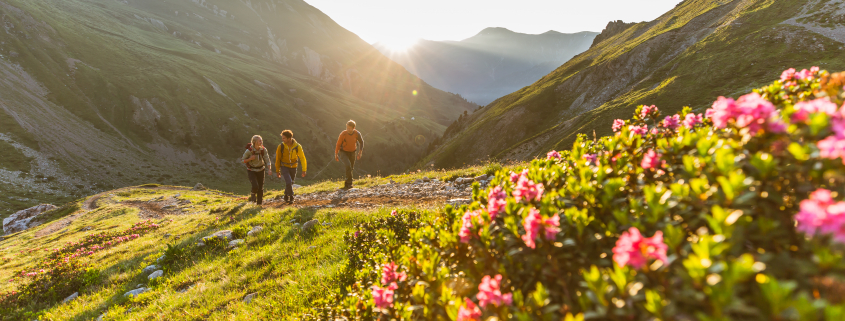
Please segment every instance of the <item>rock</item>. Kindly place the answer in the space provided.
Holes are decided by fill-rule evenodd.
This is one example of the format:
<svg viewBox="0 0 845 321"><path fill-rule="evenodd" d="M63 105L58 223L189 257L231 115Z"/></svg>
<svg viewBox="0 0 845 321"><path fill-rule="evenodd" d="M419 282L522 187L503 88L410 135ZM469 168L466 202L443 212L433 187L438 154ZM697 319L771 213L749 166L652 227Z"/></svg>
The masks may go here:
<svg viewBox="0 0 845 321"><path fill-rule="evenodd" d="M144 287L144 284L137 284L136 287L136 289L139 289Z"/></svg>
<svg viewBox="0 0 845 321"><path fill-rule="evenodd" d="M209 236L204 237L203 236L202 241L206 243L210 240L215 239L222 239L228 242L228 241L232 240L232 231L230 230L222 230L216 232Z"/></svg>
<svg viewBox="0 0 845 321"><path fill-rule="evenodd" d="M429 182L431 181L429 177L427 176L426 176L422 178L422 181L425 182Z"/></svg>
<svg viewBox="0 0 845 321"><path fill-rule="evenodd" d="M35 219L46 212L56 209L56 206L49 204L42 204L27 209L16 212L3 220L3 230L6 235L25 230L41 224L41 222L31 222Z"/></svg>
<svg viewBox="0 0 845 321"><path fill-rule="evenodd" d="M199 241L196 245L198 247L204 247L206 245L203 241Z"/></svg>
<svg viewBox="0 0 845 321"><path fill-rule="evenodd" d="M392 179L390 179L390 184L396 184L396 182Z"/></svg>
<svg viewBox="0 0 845 321"><path fill-rule="evenodd" d="M309 246L308 248L309 250L314 249L316 249L316 246Z"/></svg>
<svg viewBox="0 0 845 321"><path fill-rule="evenodd" d="M474 178L473 180L478 182L481 181L487 180L488 176L487 174L482 174L484 175L480 175Z"/></svg>
<svg viewBox="0 0 845 321"><path fill-rule="evenodd" d="M462 184L464 179L465 178L460 177L456 179L455 182L457 184Z"/></svg>
<svg viewBox="0 0 845 321"><path fill-rule="evenodd" d="M167 238L168 238L172 236L170 233L167 233L162 237Z"/></svg>
<svg viewBox="0 0 845 321"><path fill-rule="evenodd" d="M172 197L175 198L181 197L181 194L176 194Z"/></svg>
<svg viewBox="0 0 845 321"><path fill-rule="evenodd" d="M163 255L157 259L156 262L156 263L160 263L162 261L166 258L166 255Z"/></svg>
<svg viewBox="0 0 845 321"><path fill-rule="evenodd" d="M149 289L142 287L137 289L129 291L124 294L124 298L125 297L131 296L136 297L140 294L145 292Z"/></svg>
<svg viewBox="0 0 845 321"><path fill-rule="evenodd" d="M302 229L303 232L306 231L313 226L319 224L319 221L315 219L313 219L303 224Z"/></svg>
<svg viewBox="0 0 845 321"><path fill-rule="evenodd" d="M242 239L235 239L237 240L233 240L228 243L228 247L235 247L244 243L245 241Z"/></svg>
<svg viewBox="0 0 845 321"><path fill-rule="evenodd" d="M154 271L158 270L161 268L157 265L150 265L146 267L145 267L142 272L144 274L150 273Z"/></svg>
<svg viewBox="0 0 845 321"><path fill-rule="evenodd" d="M296 221L296 219L292 219L288 222L293 223L297 222Z"/></svg>
<svg viewBox="0 0 845 321"><path fill-rule="evenodd" d="M295 189L300 188L303 186L296 184L292 184L292 188Z"/></svg>
<svg viewBox="0 0 845 321"><path fill-rule="evenodd" d="M257 294L258 293L250 293L245 296L243 300L244 303L250 303L252 300Z"/></svg>
<svg viewBox="0 0 845 321"><path fill-rule="evenodd" d="M360 190L359 188L352 188L347 191L348 192L356 192Z"/></svg>
<svg viewBox="0 0 845 321"><path fill-rule="evenodd" d="M423 183L423 180L419 179L416 179L413 184L419 184Z"/></svg>
<svg viewBox="0 0 845 321"><path fill-rule="evenodd" d="M77 298L79 294L78 292L75 292L63 300L62 303L63 304L73 300Z"/></svg>
<svg viewBox="0 0 845 321"><path fill-rule="evenodd" d="M252 236L252 235L260 232L263 230L263 226L254 226L247 234L247 236Z"/></svg>
<svg viewBox="0 0 845 321"><path fill-rule="evenodd" d="M149 281L150 280L153 280L162 276L163 274L163 270L157 270L148 276Z"/></svg>
<svg viewBox="0 0 845 321"><path fill-rule="evenodd" d="M465 204L469 204L471 201L470 199L456 198L455 199L451 199L446 203L453 205L453 206L457 206Z"/></svg>
<svg viewBox="0 0 845 321"><path fill-rule="evenodd" d="M201 184L202 183L197 183L193 188L192 190L195 191L203 191L208 189Z"/></svg>
<svg viewBox="0 0 845 321"><path fill-rule="evenodd" d="M331 226L331 222L326 222L321 225L325 226ZM356 203L356 205L360 205L360 203Z"/></svg>
<svg viewBox="0 0 845 321"><path fill-rule="evenodd" d="M100 315L95 321L102 321L103 319L106 315L106 313L104 313Z"/></svg>

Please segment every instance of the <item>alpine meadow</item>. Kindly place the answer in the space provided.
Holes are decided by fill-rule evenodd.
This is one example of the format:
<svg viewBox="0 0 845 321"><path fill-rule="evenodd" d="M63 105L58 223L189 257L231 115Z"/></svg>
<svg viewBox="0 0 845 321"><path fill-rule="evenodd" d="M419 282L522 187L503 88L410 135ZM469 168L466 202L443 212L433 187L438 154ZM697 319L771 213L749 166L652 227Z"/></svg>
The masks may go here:
<svg viewBox="0 0 845 321"><path fill-rule="evenodd" d="M349 20L406 31L386 19L426 14L413 3L360 0L351 7L349 2L285 0L43 0L0 0L0 219L0 320L392 320L845 321L845 0L684 0L656 11L657 1L632 1L654 21L619 20L621 0L596 0L593 11L562 20L607 17L604 31L555 29L538 35L513 31L544 25L542 19L502 19L502 25L476 26L503 12L517 16L548 10L559 3L538 1L510 4L478 2L479 12L462 12L462 21L431 21L474 36L463 40L421 40L404 51L370 40L379 35ZM459 10L466 3L438 9Z"/></svg>

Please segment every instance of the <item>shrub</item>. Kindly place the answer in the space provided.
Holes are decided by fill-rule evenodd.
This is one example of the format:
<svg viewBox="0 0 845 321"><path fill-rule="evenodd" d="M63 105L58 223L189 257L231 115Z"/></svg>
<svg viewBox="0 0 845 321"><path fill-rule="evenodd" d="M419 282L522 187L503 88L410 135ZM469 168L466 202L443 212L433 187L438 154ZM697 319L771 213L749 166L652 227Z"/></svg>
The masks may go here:
<svg viewBox="0 0 845 321"><path fill-rule="evenodd" d="M361 235L384 235L367 244L350 237L349 273L354 272L354 282L343 289L342 294L316 310L313 318L485 320L489 318L526 320L595 319L622 320L840 320L845 319L843 245L845 241L845 111L843 89L845 74L831 75L815 68L799 72L787 70L779 81L736 99L720 97L706 115L694 114L686 107L680 114L663 117L656 106L640 106L632 119L613 122L614 136L591 139L580 135L570 151L550 152L547 158L535 160L518 174L498 171L487 191L475 184L472 203L457 209L448 206L431 220L421 221L404 242L383 229L361 230Z"/></svg>

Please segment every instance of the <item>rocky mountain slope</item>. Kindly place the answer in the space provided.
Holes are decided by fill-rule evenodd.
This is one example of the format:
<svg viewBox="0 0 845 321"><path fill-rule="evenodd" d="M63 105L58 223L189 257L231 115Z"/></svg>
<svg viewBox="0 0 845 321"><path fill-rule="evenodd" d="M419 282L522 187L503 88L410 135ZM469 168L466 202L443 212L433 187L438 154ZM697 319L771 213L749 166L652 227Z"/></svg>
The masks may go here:
<svg viewBox="0 0 845 321"><path fill-rule="evenodd" d="M805 68L815 65L832 70L845 69L845 62L842 58L845 24L845 2L838 0L807 0L785 1L755 0L686 0L653 21L634 24L621 31L616 28L619 23L611 23L606 30L614 35L597 37L601 41L533 84L501 98L449 128L442 143L418 165L449 167L491 158L503 159L530 159L551 149L569 148L577 134L602 135L610 133L612 120L630 115L638 104L655 104L670 114L688 105L699 111L711 105L717 96L743 92L778 76L778 72L790 67Z"/></svg>
<svg viewBox="0 0 845 321"><path fill-rule="evenodd" d="M149 182L191 185L199 181L211 187L242 189L247 184L237 160L252 134L262 134L270 146L278 145L281 129L292 129L308 155L311 178L326 179L341 173L339 166L330 166L335 139L348 119L357 120L369 146L359 174L404 170L421 152L423 142L439 134L461 113L477 107L458 96L437 90L411 74L315 8L300 0L254 0L236 1L180 0L175 1L103 0L37 1L1 0L0 5L0 135L0 216L43 202L60 203L109 188Z"/></svg>
<svg viewBox="0 0 845 321"><path fill-rule="evenodd" d="M433 86L447 91L461 94L464 98L482 105L488 104L497 98L531 84L558 67L576 55L588 49L598 32L583 32L568 34L551 31L537 35L519 33L503 28L487 28L470 38L460 41L434 41L422 40L405 52L395 52L384 46L374 44L381 52Z"/></svg>

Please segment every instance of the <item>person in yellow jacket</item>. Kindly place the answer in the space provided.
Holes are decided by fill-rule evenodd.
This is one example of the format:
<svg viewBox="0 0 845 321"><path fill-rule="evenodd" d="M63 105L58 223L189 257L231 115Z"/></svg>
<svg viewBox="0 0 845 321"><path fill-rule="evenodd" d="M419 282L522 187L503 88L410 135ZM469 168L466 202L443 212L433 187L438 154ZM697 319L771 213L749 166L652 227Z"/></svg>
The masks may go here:
<svg viewBox="0 0 845 321"><path fill-rule="evenodd" d="M296 176L298 163L301 163L303 172L302 177L306 177L307 167L307 161L302 146L293 139L293 134L291 130L284 130L281 135L284 142L277 147L275 164L278 178L284 177L286 185L284 200L289 204L293 203L294 195L292 186Z"/></svg>

